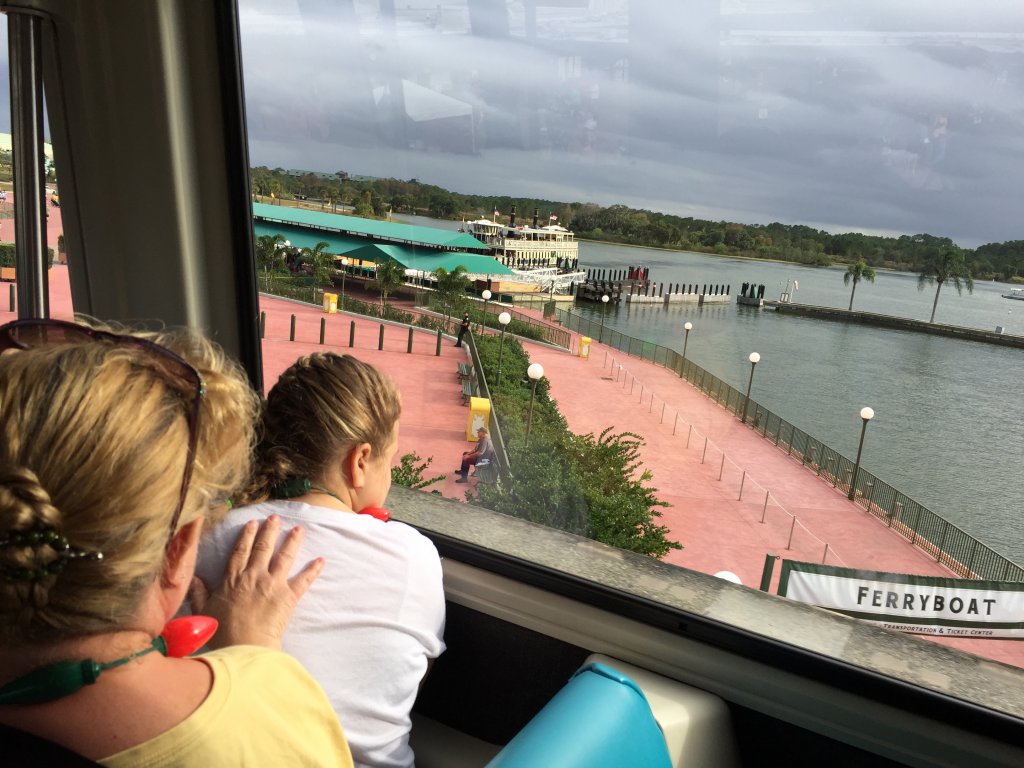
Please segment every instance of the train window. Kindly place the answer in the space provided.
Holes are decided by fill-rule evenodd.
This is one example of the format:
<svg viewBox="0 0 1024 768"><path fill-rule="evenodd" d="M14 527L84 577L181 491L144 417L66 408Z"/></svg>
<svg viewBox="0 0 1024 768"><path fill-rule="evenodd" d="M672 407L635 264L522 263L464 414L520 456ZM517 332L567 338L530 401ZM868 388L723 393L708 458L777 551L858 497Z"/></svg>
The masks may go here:
<svg viewBox="0 0 1024 768"><path fill-rule="evenodd" d="M1024 262L1018 224L1024 17L1005 0L863 1L855 9L827 0L341 0L238 0L252 202L258 215L251 232L242 161L230 152L242 130L233 56L235 4L125 3L99 25L92 7L30 0L53 13L59 43L48 62L67 88L50 106L72 126L54 137L68 168L43 166L39 199L53 229L65 215L76 295L104 307L145 292L122 319L170 317L217 329L225 342L248 341L257 358L255 286L291 296L309 286L326 214L350 214L340 303L367 287L367 304L384 303L370 282L376 262L402 254L417 280L428 281L419 250L365 242L380 226L422 225L417 240L445 258L474 264L473 322L492 325L490 357L520 391L494 395L495 414L511 409L498 467L514 465L517 491L510 501L487 469L472 482L480 505L656 556L638 558L492 515L474 543L458 539L461 517L432 532L446 544L449 587L502 596L516 575L530 573L532 590L556 572L581 595L600 591L609 607L665 619L665 653L689 654L673 640L741 655L742 635L763 633L781 670L794 646L811 658L815 678L843 688L850 669L946 695L945 649L926 646L924 662L902 654L901 638L879 632L858 646L859 623L818 624L801 608L665 566L677 565L776 590L780 573L766 556L866 569L858 534L824 535L815 515L863 518L942 575L980 575L992 582L1020 581L1024 547L1017 519L1024 439L1013 410L1023 324L1018 310ZM505 346L501 312L516 337L542 332L523 318L543 317L564 335L544 339L580 368L556 378L553 362L533 393L527 360ZM1019 720L1018 671L981 663L984 694L950 693ZM797 492L786 497L773 466L795 466L830 499L821 509ZM743 688L731 703L753 707L755 673L720 655L716 673ZM9 159L0 148L0 242L13 234ZM545 441L559 421L558 406L588 438L555 453ZM566 665L594 649L572 626L556 641ZM969 650L1023 666L1012 640L979 641ZM285 208L306 219L307 230L273 239ZM77 42L78 26L118 52L110 61ZM611 622L588 612L590 625L628 634L633 615ZM890 316L909 328L846 322L853 314ZM479 605L466 598L457 614L472 638ZM504 636L516 608L490 614L494 637ZM613 461L635 484L605 486ZM480 393L457 379L452 365L452 399ZM432 496L401 497L411 515ZM793 695L813 720L814 693ZM484 572L490 546L504 569ZM52 234L56 277L65 250ZM814 317L788 314L794 304L818 309ZM105 77L136 65L139 79ZM450 495L462 500L467 485L451 479ZM865 600L906 600L875 589ZM638 438L658 448L636 457ZM250 274L253 235L260 275ZM713 621L681 619L684 609Z"/></svg>
<svg viewBox="0 0 1024 768"><path fill-rule="evenodd" d="M930 538L967 540L956 559L977 561L970 548L991 552L990 578L1017 577L1024 550L1016 520L1024 433L1008 424L1006 394L1015 390L1015 348L842 323L813 322L730 306L741 293L755 302L818 304L1006 335L1024 334L1007 282L1024 278L1016 205L1024 70L1022 16L1006 2L860 3L855 10L828 1L702 0L669 6L649 0L346 2L240 0L253 195L264 204L321 199L320 206L502 239L502 264L525 271L538 266L529 230L549 225L572 232L595 299L620 277L644 276L640 289L657 302L575 303L573 326L604 343L599 362L644 405L670 422L678 408L658 385L638 379L628 360L639 357L661 362L679 352L720 380L711 396L728 404L756 387L751 417L765 434L799 430L817 439L804 448L809 462L839 486L849 481L865 405L880 415L871 423L865 465L879 476L857 492L892 493L887 519L920 530L922 509L948 527ZM672 533L685 549L658 551L669 562L693 566L699 549L680 509L695 501L677 492ZM774 504L767 472L738 465L723 448L714 460L753 485L767 510ZM835 565L856 565L849 549L811 531L817 559ZM964 277L928 271L939 253L970 265ZM723 555L720 570L746 569L742 581L756 587L763 563L736 564ZM584 525L568 500L551 514L563 528ZM669 302L665 294L703 294L701 303ZM661 461L650 484L655 487L674 469ZM786 508L798 536L806 523ZM755 380L749 352L761 355Z"/></svg>

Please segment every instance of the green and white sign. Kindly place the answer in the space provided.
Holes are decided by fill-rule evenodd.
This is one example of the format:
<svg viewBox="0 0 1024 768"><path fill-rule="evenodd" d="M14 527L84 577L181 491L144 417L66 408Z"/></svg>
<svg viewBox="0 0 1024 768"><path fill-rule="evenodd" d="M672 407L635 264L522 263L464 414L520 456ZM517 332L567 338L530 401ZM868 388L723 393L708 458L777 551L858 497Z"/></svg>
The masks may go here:
<svg viewBox="0 0 1024 768"><path fill-rule="evenodd" d="M922 634L984 638L1024 638L1024 583L916 576L834 567L802 562L783 560L778 594L799 601L826 608L894 630Z"/></svg>

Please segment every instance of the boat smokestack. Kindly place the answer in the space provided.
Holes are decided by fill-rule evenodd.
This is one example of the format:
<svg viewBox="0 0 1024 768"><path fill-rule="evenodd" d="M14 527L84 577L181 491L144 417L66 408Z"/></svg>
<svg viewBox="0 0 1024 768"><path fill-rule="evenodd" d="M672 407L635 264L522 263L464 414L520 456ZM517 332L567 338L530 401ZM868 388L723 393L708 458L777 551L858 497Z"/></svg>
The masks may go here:
<svg viewBox="0 0 1024 768"><path fill-rule="evenodd" d="M516 209L514 204L511 208L509 227L513 228L515 227L516 215Z"/></svg>
<svg viewBox="0 0 1024 768"><path fill-rule="evenodd" d="M539 209L535 208L533 215L533 222L532 224L533 228L537 228L539 223Z"/></svg>

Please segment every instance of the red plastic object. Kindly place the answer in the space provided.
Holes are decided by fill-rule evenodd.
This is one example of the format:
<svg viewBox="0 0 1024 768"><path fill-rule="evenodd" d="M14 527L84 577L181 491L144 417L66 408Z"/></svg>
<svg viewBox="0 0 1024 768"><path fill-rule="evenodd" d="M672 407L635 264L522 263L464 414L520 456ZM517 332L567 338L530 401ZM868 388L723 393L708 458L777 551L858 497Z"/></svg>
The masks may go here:
<svg viewBox="0 0 1024 768"><path fill-rule="evenodd" d="M168 622L161 633L167 647L167 656L177 658L189 656L203 646L214 634L218 626L218 621L212 617L204 616L189 616L174 619Z"/></svg>
<svg viewBox="0 0 1024 768"><path fill-rule="evenodd" d="M369 515L383 522L387 522L390 519L391 515L390 511L386 509L378 507L369 507L359 510L357 514L362 514Z"/></svg>

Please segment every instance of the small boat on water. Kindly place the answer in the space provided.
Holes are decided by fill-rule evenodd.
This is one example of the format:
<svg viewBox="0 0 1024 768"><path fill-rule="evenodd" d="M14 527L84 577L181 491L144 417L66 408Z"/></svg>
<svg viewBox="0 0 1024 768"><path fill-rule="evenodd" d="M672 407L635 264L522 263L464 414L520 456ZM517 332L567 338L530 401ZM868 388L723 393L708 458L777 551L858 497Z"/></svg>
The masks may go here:
<svg viewBox="0 0 1024 768"><path fill-rule="evenodd" d="M1002 294L1002 298L1010 299L1015 300L1020 300L1024 301L1024 288L1012 288L1010 294Z"/></svg>

